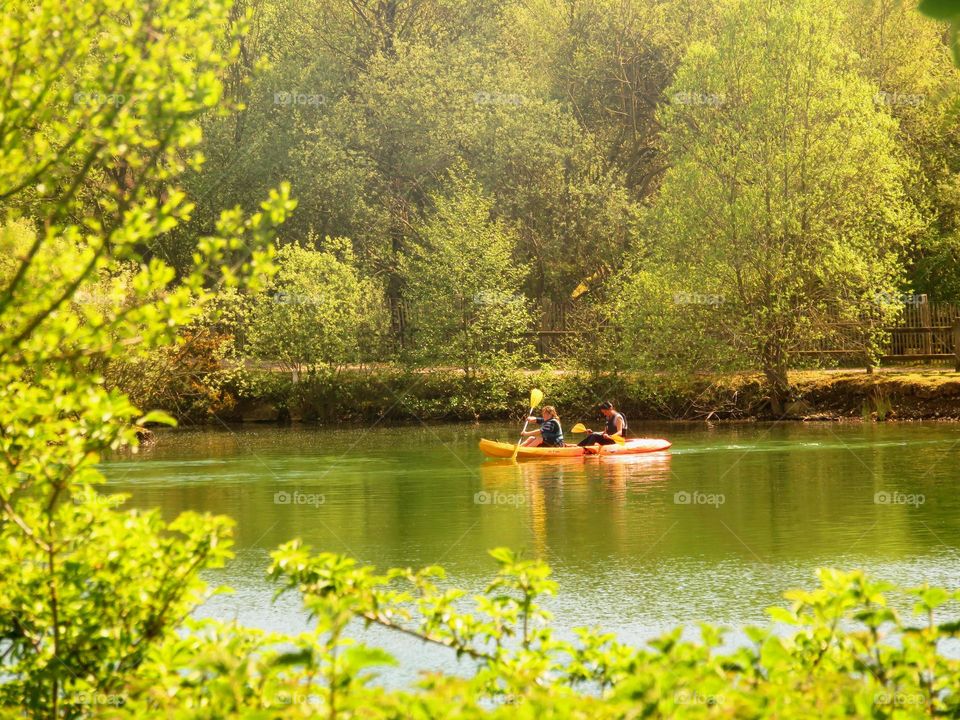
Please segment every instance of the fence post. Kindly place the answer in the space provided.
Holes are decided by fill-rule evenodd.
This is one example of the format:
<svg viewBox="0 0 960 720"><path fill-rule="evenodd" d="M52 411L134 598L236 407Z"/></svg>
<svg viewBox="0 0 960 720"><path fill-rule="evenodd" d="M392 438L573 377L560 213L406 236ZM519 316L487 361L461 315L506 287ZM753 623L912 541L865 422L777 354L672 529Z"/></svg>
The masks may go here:
<svg viewBox="0 0 960 720"><path fill-rule="evenodd" d="M955 361L955 371L960 373L960 319L955 319L952 325L952 332Z"/></svg>
<svg viewBox="0 0 960 720"><path fill-rule="evenodd" d="M933 333L931 311L930 305L926 294L921 294L919 297L920 318L923 329L923 354L930 355L933 351L932 347Z"/></svg>

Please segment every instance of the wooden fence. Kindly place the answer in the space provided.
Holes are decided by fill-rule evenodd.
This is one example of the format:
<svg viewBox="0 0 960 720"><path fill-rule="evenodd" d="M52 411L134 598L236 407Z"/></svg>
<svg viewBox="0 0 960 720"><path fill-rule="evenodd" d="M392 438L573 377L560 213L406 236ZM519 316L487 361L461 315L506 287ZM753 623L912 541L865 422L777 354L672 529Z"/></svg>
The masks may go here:
<svg viewBox="0 0 960 720"><path fill-rule="evenodd" d="M928 302L926 295L919 295L916 300L905 304L901 322L890 330L891 336L885 357L890 359L911 358L941 359L955 356L958 348L955 336L955 327L960 318L960 305L954 303L938 302Z"/></svg>
<svg viewBox="0 0 960 720"><path fill-rule="evenodd" d="M798 355L828 358L853 364L865 362L867 349L875 329L881 330L881 360L888 363L953 362L960 373L960 303L930 301L926 295L908 295L896 300L902 303L902 311L896 324L876 329L869 320L858 322L837 320L824 338L794 350ZM534 343L541 355L548 356L561 346L565 339L581 333L572 327L573 303L569 302L541 305L543 311L538 328L526 334ZM401 303L391 308L395 323L406 325L408 313L406 307Z"/></svg>
<svg viewBox="0 0 960 720"><path fill-rule="evenodd" d="M946 361L955 362L960 370L960 304L944 302L929 301L926 295L912 295L904 298L898 320L893 325L878 327L868 318L860 322L842 321L834 322L824 338L794 350L799 355L829 357L854 363L866 360L867 349L871 346L871 337L879 330L881 360L889 363Z"/></svg>

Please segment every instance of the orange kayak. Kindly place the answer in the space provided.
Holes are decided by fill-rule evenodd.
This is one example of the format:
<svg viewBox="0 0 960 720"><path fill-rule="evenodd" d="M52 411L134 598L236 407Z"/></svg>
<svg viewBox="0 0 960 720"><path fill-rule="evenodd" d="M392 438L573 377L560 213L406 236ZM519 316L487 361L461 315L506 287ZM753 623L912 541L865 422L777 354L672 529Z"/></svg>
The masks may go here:
<svg viewBox="0 0 960 720"><path fill-rule="evenodd" d="M517 457L523 459L558 457L578 457L600 455L624 455L657 452L666 450L671 447L671 443L665 439L653 438L637 438L628 440L621 445L614 444L585 448L574 445L569 445L562 447L520 447L517 453ZM507 443L481 439L479 443L480 450L489 457L502 458L512 458L516 447L515 443Z"/></svg>

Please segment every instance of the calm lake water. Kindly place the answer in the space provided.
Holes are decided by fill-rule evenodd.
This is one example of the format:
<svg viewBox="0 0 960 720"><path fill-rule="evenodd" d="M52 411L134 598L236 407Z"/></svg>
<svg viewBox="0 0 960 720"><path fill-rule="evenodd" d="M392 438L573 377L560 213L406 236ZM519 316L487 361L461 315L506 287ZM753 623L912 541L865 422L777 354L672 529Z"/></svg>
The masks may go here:
<svg viewBox="0 0 960 720"><path fill-rule="evenodd" d="M480 437L511 439L517 428L504 425L409 426L361 430L266 428L167 432L142 454L103 464L113 490L131 493L134 506L160 507L169 518L188 508L226 514L236 519L236 559L208 579L234 587L235 593L211 600L199 613L279 631L301 631L306 625L295 596L272 602L272 587L265 579L269 550L298 535L316 549L347 553L377 567L443 564L455 584L478 591L496 568L485 550L504 544L549 561L562 590L549 604L561 629L594 624L616 632L622 639L640 642L674 626L702 620L737 627L765 622L764 607L778 603L785 588L812 585L816 567L865 568L879 577L906 584L960 585L957 547L960 543L960 424L826 424L636 425L635 434L671 438L675 447L666 455L512 463L484 459L476 445ZM443 651L371 630L365 635L408 661L388 680L404 681L414 667L453 667L457 662Z"/></svg>

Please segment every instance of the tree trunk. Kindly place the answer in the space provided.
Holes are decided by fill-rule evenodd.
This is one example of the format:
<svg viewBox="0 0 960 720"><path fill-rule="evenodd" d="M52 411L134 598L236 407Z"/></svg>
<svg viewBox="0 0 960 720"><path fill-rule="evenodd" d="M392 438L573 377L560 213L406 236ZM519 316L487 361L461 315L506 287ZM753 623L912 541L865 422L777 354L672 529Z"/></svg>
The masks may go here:
<svg viewBox="0 0 960 720"><path fill-rule="evenodd" d="M774 363L765 363L763 372L766 378L770 395L771 409L772 413L778 418L782 417L784 413L784 402L789 399L790 391L786 368L782 362L776 362Z"/></svg>
<svg viewBox="0 0 960 720"><path fill-rule="evenodd" d="M398 268L403 249L403 243L398 230L395 230L391 239L391 266L386 285L386 293L389 306L391 310L391 335L396 351L405 349L406 331L406 321L402 295L403 283Z"/></svg>
<svg viewBox="0 0 960 720"><path fill-rule="evenodd" d="M787 373L787 361L781 345L774 339L765 343L761 355L761 364L767 383L770 399L772 413L778 418L782 417L784 413L784 402L790 398L790 388Z"/></svg>

